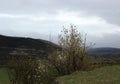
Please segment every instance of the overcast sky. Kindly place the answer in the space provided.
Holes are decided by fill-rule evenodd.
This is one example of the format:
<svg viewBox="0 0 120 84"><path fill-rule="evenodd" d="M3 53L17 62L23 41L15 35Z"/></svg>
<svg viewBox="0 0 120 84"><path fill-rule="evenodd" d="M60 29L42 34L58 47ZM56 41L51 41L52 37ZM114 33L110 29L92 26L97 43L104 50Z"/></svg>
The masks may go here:
<svg viewBox="0 0 120 84"><path fill-rule="evenodd" d="M56 41L57 35L59 33L63 26L69 28L69 24L73 24L77 26L79 31L82 32L87 33L87 38L89 43L90 42L96 43L95 47L120 47L120 2L119 0L0 0L0 34L4 35L28 37L36 38L40 38L49 40L51 34L53 40Z"/></svg>

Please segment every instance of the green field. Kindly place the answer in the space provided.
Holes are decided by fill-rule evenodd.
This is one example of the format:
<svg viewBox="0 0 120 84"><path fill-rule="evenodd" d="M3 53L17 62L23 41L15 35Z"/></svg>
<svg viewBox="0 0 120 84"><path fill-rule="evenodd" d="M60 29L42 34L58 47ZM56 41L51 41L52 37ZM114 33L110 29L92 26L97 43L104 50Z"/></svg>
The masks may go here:
<svg viewBox="0 0 120 84"><path fill-rule="evenodd" d="M7 70L3 68L1 68L0 71L0 84L9 84L9 78L7 72Z"/></svg>
<svg viewBox="0 0 120 84"><path fill-rule="evenodd" d="M120 66L107 66L105 67L99 68L92 71L84 72L86 71L80 72L76 72L70 75L58 78L57 81L58 82L60 83L58 84L120 84Z"/></svg>
<svg viewBox="0 0 120 84"><path fill-rule="evenodd" d="M114 65L116 66L108 66L96 69L92 71L86 71L76 72L70 75L62 77L57 78L57 80L59 83L60 84L120 84L120 66ZM9 79L6 69L2 68L0 70L0 84L9 84Z"/></svg>

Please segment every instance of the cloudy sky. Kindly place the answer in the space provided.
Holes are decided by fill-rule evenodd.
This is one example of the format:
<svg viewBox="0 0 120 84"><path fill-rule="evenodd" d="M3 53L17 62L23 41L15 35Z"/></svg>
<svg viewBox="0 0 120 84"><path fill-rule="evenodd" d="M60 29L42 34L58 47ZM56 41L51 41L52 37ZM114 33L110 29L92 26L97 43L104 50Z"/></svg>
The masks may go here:
<svg viewBox="0 0 120 84"><path fill-rule="evenodd" d="M89 43L90 42L96 43L95 47L120 47L120 1L118 0L0 0L0 34L5 35L25 37L40 38L49 40L50 36L52 36L53 41L56 41L57 34L59 33L63 26L67 27L68 29L70 24L73 24L77 26L79 31L82 32L87 33L87 38Z"/></svg>

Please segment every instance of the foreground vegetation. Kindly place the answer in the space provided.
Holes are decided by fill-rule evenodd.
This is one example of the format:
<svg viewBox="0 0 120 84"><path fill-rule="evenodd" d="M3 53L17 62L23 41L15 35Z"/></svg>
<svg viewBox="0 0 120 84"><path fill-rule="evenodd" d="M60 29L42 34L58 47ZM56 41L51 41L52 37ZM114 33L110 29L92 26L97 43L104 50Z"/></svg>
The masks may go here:
<svg viewBox="0 0 120 84"><path fill-rule="evenodd" d="M119 65L116 65L112 66L108 66L96 69L92 71L87 71L89 72L85 71L80 71L73 73L73 74L58 78L57 81L58 82L60 82L57 84L120 84L120 66Z"/></svg>
<svg viewBox="0 0 120 84"><path fill-rule="evenodd" d="M10 83L7 71L5 68L0 68L0 84L10 84Z"/></svg>
<svg viewBox="0 0 120 84"><path fill-rule="evenodd" d="M82 71L74 72L73 74L64 76L63 77L59 77L56 79L56 83L61 84L120 84L120 65L115 65L111 66L107 66L100 68L95 69L91 71ZM9 77L8 77L6 69L2 68L0 70L0 84L10 84Z"/></svg>

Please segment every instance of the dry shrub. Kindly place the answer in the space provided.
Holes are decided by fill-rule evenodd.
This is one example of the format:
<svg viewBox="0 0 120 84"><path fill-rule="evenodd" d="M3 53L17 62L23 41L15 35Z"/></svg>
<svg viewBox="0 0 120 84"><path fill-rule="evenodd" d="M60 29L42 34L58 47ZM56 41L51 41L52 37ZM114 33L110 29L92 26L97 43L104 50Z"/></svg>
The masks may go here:
<svg viewBox="0 0 120 84"><path fill-rule="evenodd" d="M43 60L30 59L24 60L17 60L13 59L15 60L10 61L8 65L9 79L10 77L11 84L52 84L57 75L56 72L50 63L47 62L49 61Z"/></svg>
<svg viewBox="0 0 120 84"><path fill-rule="evenodd" d="M61 49L59 50L52 51L54 52L50 54L49 59L51 63L56 69L57 70L59 75L62 75L69 74L75 71L82 70L85 66L88 63L86 62L85 62L87 55L87 50L88 46L86 44L86 38L87 37L83 38L82 34L77 31L76 26L72 25L71 24L70 29L68 29L64 28L62 32L59 36L58 41L59 39L59 44L61 47Z"/></svg>

